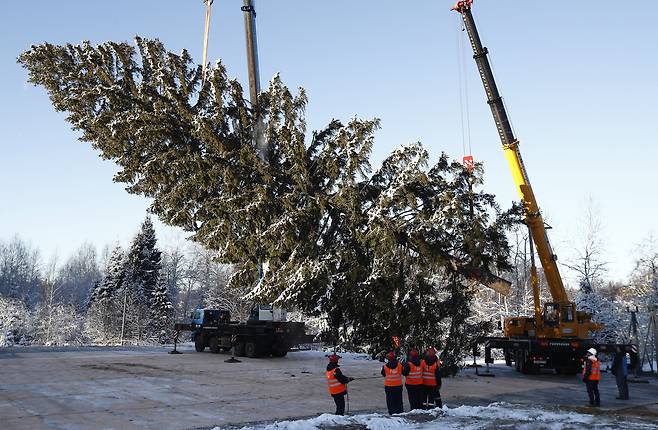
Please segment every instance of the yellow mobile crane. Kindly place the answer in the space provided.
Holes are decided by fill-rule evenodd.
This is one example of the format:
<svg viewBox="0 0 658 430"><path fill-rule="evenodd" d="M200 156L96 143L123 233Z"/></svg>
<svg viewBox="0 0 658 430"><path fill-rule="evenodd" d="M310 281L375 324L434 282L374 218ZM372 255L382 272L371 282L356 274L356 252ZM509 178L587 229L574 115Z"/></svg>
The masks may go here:
<svg viewBox="0 0 658 430"><path fill-rule="evenodd" d="M576 373L580 367L579 360L587 348L594 347L604 352L623 351L631 353L634 364L636 351L635 345L607 344L595 344L589 337L590 332L600 330L603 325L592 322L590 313L578 311L575 305L569 298L560 275L556 256L553 252L547 235L546 228L519 149L519 142L514 135L504 104L497 87L487 55L489 50L482 45L471 10L473 0L463 0L456 3L452 9L460 13L474 52L474 56L506 158L509 164L516 187L522 201L524 215L531 237L531 281L534 303L534 315L505 318L503 330L504 337L485 339L485 360L491 363L491 348L503 349L507 364L515 362L517 370L528 373L547 367L566 373ZM536 247L552 300L541 306L538 276L534 261L533 241Z"/></svg>

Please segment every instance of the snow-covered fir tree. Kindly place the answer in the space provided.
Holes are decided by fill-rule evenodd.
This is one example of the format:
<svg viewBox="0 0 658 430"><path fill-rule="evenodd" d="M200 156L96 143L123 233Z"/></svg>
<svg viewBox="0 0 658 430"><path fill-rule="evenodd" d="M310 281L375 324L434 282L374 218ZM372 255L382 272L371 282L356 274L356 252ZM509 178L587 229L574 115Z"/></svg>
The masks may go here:
<svg viewBox="0 0 658 430"><path fill-rule="evenodd" d="M125 253L120 246L116 245L108 258L102 279L95 284L90 294L88 301L85 325L85 331L93 342L104 343L115 343L119 341L121 329L121 320L123 308L120 294L126 279Z"/></svg>
<svg viewBox="0 0 658 430"><path fill-rule="evenodd" d="M159 278L162 267L161 263L162 255L156 246L157 240L151 219L148 216L143 223L140 230L133 240L126 256L126 278L125 283L138 300L147 306L151 303L155 291L159 282Z"/></svg>
<svg viewBox="0 0 658 430"><path fill-rule="evenodd" d="M172 335L172 321L174 309L170 298L170 294L168 289L166 276L163 274L158 278L158 282L151 295L150 306L149 310L150 314L149 333L150 337L160 343L164 343L171 339Z"/></svg>
<svg viewBox="0 0 658 430"><path fill-rule="evenodd" d="M516 215L498 210L493 196L482 191L482 169L470 173L443 154L435 165L428 166L428 154L420 144L407 145L393 152L374 173L369 161L379 121L354 118L344 123L335 119L308 139L304 114L308 100L302 88L294 95L276 75L253 106L246 100L239 82L229 79L221 62L208 70L206 81L186 50L179 55L168 52L159 41L136 38L136 48L126 43L89 44L58 46L47 43L33 47L18 58L28 70L31 83L45 86L56 109L68 113L67 120L106 158L114 160L120 169L114 180L127 184L127 191L154 199L150 209L164 222L190 231L194 240L215 251L218 262L232 264L236 269L226 288L250 289L249 299L290 305L312 316L327 320L325 338L376 354L391 347L391 335L402 338L405 347L433 345L444 350L444 359L452 369L489 323L470 321L474 281L489 285L500 281L493 272L508 270L509 246L504 232ZM257 118L263 121L269 149L266 164L258 156L252 139ZM140 287L132 281L130 300L138 303L152 293L157 281ZM266 261L264 278L258 279L257 268ZM141 287L146 295L136 294Z"/></svg>
<svg viewBox="0 0 658 430"><path fill-rule="evenodd" d="M138 342L154 336L162 340L162 332L170 321L172 316L171 302L165 283L160 281L162 266L161 261L162 255L157 246L157 240L151 218L147 217L132 242L126 254L125 265L126 278L119 292L125 303L125 312L122 313L123 339L131 339Z"/></svg>

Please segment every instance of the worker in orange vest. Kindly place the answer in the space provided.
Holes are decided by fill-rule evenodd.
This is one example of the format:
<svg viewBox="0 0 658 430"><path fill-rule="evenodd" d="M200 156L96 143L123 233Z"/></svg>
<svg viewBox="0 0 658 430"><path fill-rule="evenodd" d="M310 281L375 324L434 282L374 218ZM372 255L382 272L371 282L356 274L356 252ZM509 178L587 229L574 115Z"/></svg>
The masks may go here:
<svg viewBox="0 0 658 430"><path fill-rule="evenodd" d="M326 376L328 384L328 391L334 400L336 407L335 415L344 415L345 411L345 397L347 394L347 384L355 379L353 378L344 376L339 367L338 361L341 357L334 353L328 357L330 359L326 369Z"/></svg>
<svg viewBox="0 0 658 430"><path fill-rule="evenodd" d="M403 413L402 382L402 374L403 366L397 359L394 352L390 351L386 356L387 362L382 368L381 375L385 377L384 381L384 385L386 396L386 401L389 414Z"/></svg>
<svg viewBox="0 0 658 430"><path fill-rule="evenodd" d="M440 393L441 383L441 363L437 356L436 351L433 347L429 347L426 351L422 362L423 372L423 383L424 389L423 404L430 408L433 404L437 407L442 408L442 401Z"/></svg>
<svg viewBox="0 0 658 430"><path fill-rule="evenodd" d="M417 350L413 349L409 351L407 360L403 366L402 374L406 377L405 381L405 385L408 395L410 407L411 410L419 409L423 409L423 395L424 391L423 382L423 364Z"/></svg>
<svg viewBox="0 0 658 430"><path fill-rule="evenodd" d="M583 368L583 381L586 385L587 391L589 398L589 406L600 406L600 398L598 385L601 378L600 367L600 363L597 359L597 350L591 347L587 352L585 362Z"/></svg>

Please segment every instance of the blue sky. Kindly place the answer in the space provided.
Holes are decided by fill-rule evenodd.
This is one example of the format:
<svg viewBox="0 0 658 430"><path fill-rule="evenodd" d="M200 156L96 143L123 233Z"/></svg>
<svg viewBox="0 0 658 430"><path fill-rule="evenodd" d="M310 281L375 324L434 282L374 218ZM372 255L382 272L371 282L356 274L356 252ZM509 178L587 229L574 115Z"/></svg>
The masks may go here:
<svg viewBox="0 0 658 430"><path fill-rule="evenodd" d="M550 224L554 248L562 261L570 258L588 197L596 203L602 223L606 254L612 278L623 279L631 269L634 246L656 229L658 138L658 2L645 2L633 9L613 0L568 1L476 0L473 11L484 43L490 49L498 84L508 107L535 192ZM26 84L26 73L14 62L18 54L34 43L128 41L135 35L160 38L171 51L186 48L200 62L204 11L202 0L156 0L97 2L71 0L67 1L7 2L3 7L0 30L0 146L0 240L17 234L42 250L45 260L56 251L62 259L86 240L100 246L113 241L128 242L144 217L148 200L127 193L111 179L117 168L110 162L101 160L88 143L79 142L61 113L54 112L43 89ZM374 149L373 160L376 166L395 146L421 140L435 160L442 150L456 158L462 157L458 67L458 15L449 11L451 1L337 0L316 3L306 0L260 0L256 3L262 84L278 71L289 87L304 86L310 101L307 111L309 129L319 128L332 118L377 117L383 121ZM466 66L473 155L485 165L486 187L504 208L517 198L470 51ZM241 0L217 0L213 7L209 60L222 59L231 74L247 84ZM178 230L158 225L159 236L167 242L183 235Z"/></svg>

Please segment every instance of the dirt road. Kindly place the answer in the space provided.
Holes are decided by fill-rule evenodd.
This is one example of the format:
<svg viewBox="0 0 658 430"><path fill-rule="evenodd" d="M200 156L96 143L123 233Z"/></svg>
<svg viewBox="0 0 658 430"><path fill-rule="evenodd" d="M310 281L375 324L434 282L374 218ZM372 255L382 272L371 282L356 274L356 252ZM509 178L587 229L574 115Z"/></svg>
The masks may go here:
<svg viewBox="0 0 658 430"><path fill-rule="evenodd" d="M3 429L176 429L199 428L315 415L333 410L333 403L327 393L324 371L327 359L319 352L294 352L280 359L242 359L241 363L224 363L228 356L194 352L187 344L182 355L169 355L166 348L82 348L68 349L28 348L0 349L0 415ZM495 377L477 377L472 370L465 370L459 377L446 379L442 390L444 402L450 405L484 405L501 401L521 404L578 407L586 404L585 390L579 378L552 375L522 376L502 366L494 366ZM350 406L352 411L385 411L382 382L378 377L381 363L350 355L341 361L344 374L362 379L350 383ZM631 385L631 402L615 401L616 390L612 376L604 374L601 390L603 406L601 412L658 418L658 381Z"/></svg>

